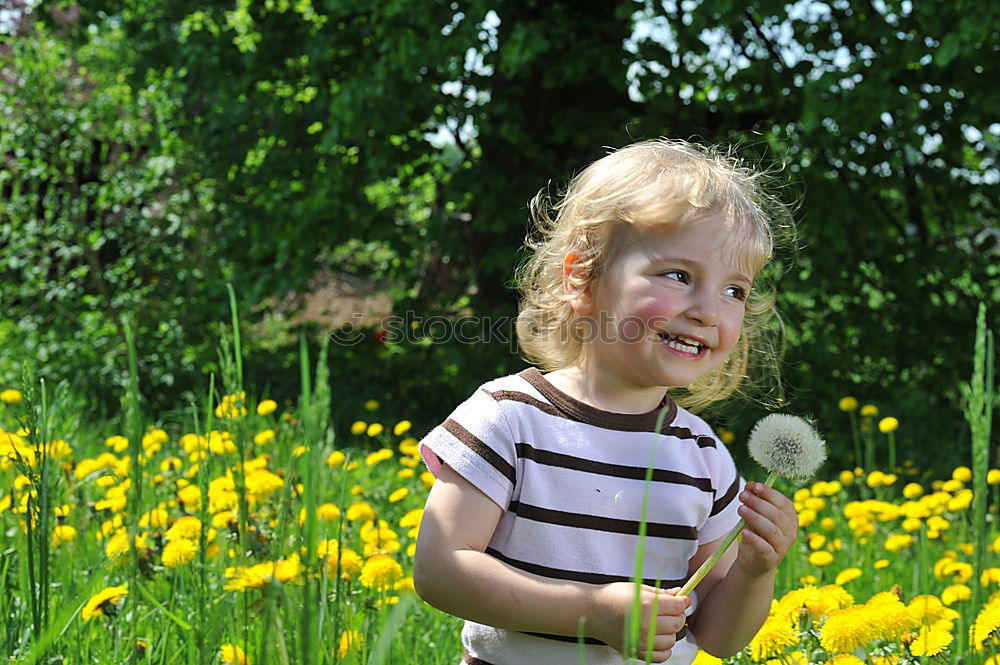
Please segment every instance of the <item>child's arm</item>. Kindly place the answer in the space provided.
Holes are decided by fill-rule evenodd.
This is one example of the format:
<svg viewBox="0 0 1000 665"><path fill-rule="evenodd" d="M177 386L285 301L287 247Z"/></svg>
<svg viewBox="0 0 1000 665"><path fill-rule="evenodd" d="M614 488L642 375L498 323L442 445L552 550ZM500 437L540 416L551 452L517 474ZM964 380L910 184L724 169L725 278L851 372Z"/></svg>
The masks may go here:
<svg viewBox="0 0 1000 665"><path fill-rule="evenodd" d="M430 493L421 522L414 563L414 584L419 595L430 604L453 615L502 629L574 636L578 634L579 617L585 617L584 633L620 650L627 616L634 600L634 587L630 582L596 585L541 577L514 568L484 553L503 511L482 493L448 466L444 464ZM653 662L662 662L669 657L677 632L685 624L683 613L691 599L644 587L641 592L642 624L646 628L655 603L657 615ZM643 654L647 643L644 634L638 646Z"/></svg>
<svg viewBox="0 0 1000 665"><path fill-rule="evenodd" d="M700 648L719 658L733 655L749 643L767 617L770 609L777 566L787 553L797 536L798 518L791 501L776 490L760 483L749 483L739 497L744 505L739 508L739 514L747 522L739 548L731 548L697 587L699 606L689 625ZM719 540L700 546L688 569L692 572L716 550Z"/></svg>

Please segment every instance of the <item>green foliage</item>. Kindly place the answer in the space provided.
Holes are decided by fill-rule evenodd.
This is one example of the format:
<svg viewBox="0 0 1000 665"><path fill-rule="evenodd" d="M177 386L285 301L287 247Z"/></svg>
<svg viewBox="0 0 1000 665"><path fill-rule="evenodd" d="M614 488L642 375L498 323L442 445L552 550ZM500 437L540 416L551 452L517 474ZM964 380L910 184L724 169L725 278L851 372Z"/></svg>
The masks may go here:
<svg viewBox="0 0 1000 665"><path fill-rule="evenodd" d="M210 228L200 223L214 206L212 185L190 170L190 148L172 135L172 90L168 81L150 72L143 87L129 86L118 64L123 36L112 29L75 51L40 25L34 31L17 39L2 62L5 74L0 83L0 105L3 115L0 149L6 164L0 175L0 244L4 245L0 298L5 304L3 335L7 349L20 349L21 355L9 354L0 365L0 375L12 378L21 361L29 358L39 376L66 378L92 393L95 406L114 404L113 390L126 384L125 344L119 321L132 318L141 347L140 365L158 395L194 379L207 349L204 326L217 319L221 304L216 246Z"/></svg>
<svg viewBox="0 0 1000 665"><path fill-rule="evenodd" d="M993 116L1000 90L985 83L998 72L994 5L887 2L859 6L849 3L617 3L371 0L350 3L85 0L75 23L44 4L37 9L57 31L18 37L10 64L24 75L3 82L3 241L7 243L2 294L17 328L0 323L0 336L14 340L54 372L70 357L76 378L92 386L123 382L119 314L136 316L140 363L154 395L186 372L211 367L210 321L219 320L224 281L236 283L243 309L306 285L319 260L332 258L391 282L397 308L512 316L517 304L510 282L527 225L526 202L542 187L555 195L576 168L633 139L664 135L735 144L751 163L786 167L776 180L785 199L798 204L800 251L784 258L779 304L788 322L789 409L834 422L837 398L847 393L909 415L897 434L903 455L939 453L940 443L966 440L956 387L965 376L976 304L1000 305L997 148L1000 131ZM434 422L488 374L476 347L330 348L349 385L368 379L366 390L414 391ZM260 367L286 367L294 347L269 340ZM722 416L731 429L744 432L761 413L754 407ZM514 372L520 365L513 354L494 348L488 368ZM426 384L444 368L452 368L459 381ZM394 383L402 362L413 383ZM391 362L389 378L372 378Z"/></svg>

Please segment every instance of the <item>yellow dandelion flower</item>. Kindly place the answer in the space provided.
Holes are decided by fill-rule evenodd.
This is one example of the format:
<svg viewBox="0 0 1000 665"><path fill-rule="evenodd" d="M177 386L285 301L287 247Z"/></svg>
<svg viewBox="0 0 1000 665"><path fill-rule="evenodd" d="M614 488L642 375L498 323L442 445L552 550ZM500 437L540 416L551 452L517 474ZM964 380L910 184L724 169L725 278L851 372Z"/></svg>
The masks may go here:
<svg viewBox="0 0 1000 665"><path fill-rule="evenodd" d="M362 525L360 535L363 541L367 543L376 544L397 539L398 535L390 528L385 520L379 520L377 527L373 521L369 521Z"/></svg>
<svg viewBox="0 0 1000 665"><path fill-rule="evenodd" d="M982 608L970 629L969 635L971 644L979 650L984 649L990 640L1000 639L1000 595L994 595L992 599Z"/></svg>
<svg viewBox="0 0 1000 665"><path fill-rule="evenodd" d="M339 658L343 659L349 652L358 652L364 647L364 634L354 630L349 630L342 633L339 640L338 651Z"/></svg>
<svg viewBox="0 0 1000 665"><path fill-rule="evenodd" d="M256 434L253 439L255 444L260 445L266 445L274 441L276 437L276 432L272 429L266 429Z"/></svg>
<svg viewBox="0 0 1000 665"><path fill-rule="evenodd" d="M867 404L862 407L860 412L863 417L868 417L872 418L877 416L879 412L877 407L871 404Z"/></svg>
<svg viewBox="0 0 1000 665"><path fill-rule="evenodd" d="M953 637L951 633L947 631L925 626L921 627L915 638L909 642L908 647L911 654L915 656L934 656L941 653L951 644Z"/></svg>
<svg viewBox="0 0 1000 665"><path fill-rule="evenodd" d="M423 508L418 508L410 511L400 519L399 524L402 527L418 527L422 518L423 512Z"/></svg>
<svg viewBox="0 0 1000 665"><path fill-rule="evenodd" d="M1000 584L1000 568L996 567L991 567L983 570L980 579L981 585L985 587L987 586Z"/></svg>
<svg viewBox="0 0 1000 665"><path fill-rule="evenodd" d="M825 662L825 665L865 665L863 661L851 654L839 654L834 656Z"/></svg>
<svg viewBox="0 0 1000 665"><path fill-rule="evenodd" d="M302 584L301 576L304 569L297 554L292 554L288 559L258 564L250 567L231 567L226 569L225 576L228 581L224 584L224 589L229 590L246 591L252 589L262 589L276 580L282 583L291 583Z"/></svg>
<svg viewBox="0 0 1000 665"><path fill-rule="evenodd" d="M758 660L780 655L791 646L798 642L798 637L790 615L771 615L766 620L750 643L751 656L754 660Z"/></svg>
<svg viewBox="0 0 1000 665"><path fill-rule="evenodd" d="M802 608L806 607L811 600L817 596L817 588L808 584L800 588L791 590L784 595L776 604L772 612L774 614L797 615Z"/></svg>
<svg viewBox="0 0 1000 665"><path fill-rule="evenodd" d="M959 618L959 612L945 606L937 596L927 594L914 597L907 606L913 618L913 626L931 625L941 620L951 620Z"/></svg>
<svg viewBox="0 0 1000 665"><path fill-rule="evenodd" d="M167 543L163 551L162 556L163 564L167 567L174 568L188 563L192 561L197 553L198 547L195 542L182 538L178 538Z"/></svg>
<svg viewBox="0 0 1000 665"><path fill-rule="evenodd" d="M178 491L177 496L178 500L183 504L185 509L193 512L199 510L201 506L201 491L199 487L195 485L188 485Z"/></svg>
<svg viewBox="0 0 1000 665"><path fill-rule="evenodd" d="M907 606L903 604L895 592L888 591L875 594L865 604L865 608L870 611L872 624L878 632L878 636L884 639L896 639L914 626L912 614Z"/></svg>
<svg viewBox="0 0 1000 665"><path fill-rule="evenodd" d="M251 494L258 498L262 498L276 491L284 486L284 480L279 476L265 469L257 469L248 474L245 479L247 491Z"/></svg>
<svg viewBox="0 0 1000 665"><path fill-rule="evenodd" d="M820 628L820 642L824 649L831 653L851 653L867 644L877 636L871 623L870 614L863 606L856 605L832 612L825 620Z"/></svg>
<svg viewBox="0 0 1000 665"><path fill-rule="evenodd" d="M1000 484L1000 469L990 469L987 473L987 483L991 485Z"/></svg>
<svg viewBox="0 0 1000 665"><path fill-rule="evenodd" d="M54 548L58 548L63 544L72 542L77 537L77 530L73 527L69 525L56 525L53 529L51 535L51 546Z"/></svg>
<svg viewBox="0 0 1000 665"><path fill-rule="evenodd" d="M894 417L887 417L879 420L878 427L881 433L887 434L896 431L899 425L898 420Z"/></svg>
<svg viewBox="0 0 1000 665"><path fill-rule="evenodd" d="M81 611L81 616L84 621L89 621L94 618L100 616L115 616L118 606L128 593L126 586L116 586L103 589L89 599L85 604Z"/></svg>
<svg viewBox="0 0 1000 665"><path fill-rule="evenodd" d="M721 659L699 650L695 658L690 665L722 665L723 661Z"/></svg>
<svg viewBox="0 0 1000 665"><path fill-rule="evenodd" d="M361 584L367 588L383 590L389 588L403 577L403 572L400 564L391 557L384 554L376 554L364 562L360 577Z"/></svg>
<svg viewBox="0 0 1000 665"><path fill-rule="evenodd" d="M399 436L409 431L412 427L412 423L408 420L402 420L397 423L393 428L393 435Z"/></svg>
<svg viewBox="0 0 1000 665"><path fill-rule="evenodd" d="M972 472L970 468L964 466L960 466L955 468L952 474L952 479L965 483L972 481Z"/></svg>
<svg viewBox="0 0 1000 665"><path fill-rule="evenodd" d="M816 511L809 509L803 509L798 511L799 525L800 528L807 528L813 524L818 517Z"/></svg>
<svg viewBox="0 0 1000 665"><path fill-rule="evenodd" d="M415 456L419 456L419 443L417 439L412 437L407 437L400 442L399 447L400 451L406 455Z"/></svg>
<svg viewBox="0 0 1000 665"><path fill-rule="evenodd" d="M190 515L179 518L167 531L164 536L168 542L175 540L184 539L194 541L198 540L201 532L202 524L199 518Z"/></svg>
<svg viewBox="0 0 1000 665"><path fill-rule="evenodd" d="M840 482L845 486L850 486L854 484L855 478L855 474L850 470L844 470L839 473L838 477Z"/></svg>
<svg viewBox="0 0 1000 665"><path fill-rule="evenodd" d="M355 421L351 426L351 433L355 435L361 435L367 431L368 425L365 421Z"/></svg>
<svg viewBox="0 0 1000 665"><path fill-rule="evenodd" d="M344 453L340 451L332 451L326 460L326 464L332 469L335 469L340 467L344 462L346 457Z"/></svg>
<svg viewBox="0 0 1000 665"><path fill-rule="evenodd" d="M365 465L370 467L392 458L394 454L392 450L387 448L383 448L379 450L371 453L366 456Z"/></svg>
<svg viewBox="0 0 1000 665"><path fill-rule="evenodd" d="M952 605L958 602L969 600L972 594L970 588L963 584L951 584L942 591L940 596L942 601L945 605Z"/></svg>
<svg viewBox="0 0 1000 665"><path fill-rule="evenodd" d="M366 432L367 436L371 437L375 437L381 434L384 430L383 424L377 423L373 423L368 426Z"/></svg>
<svg viewBox="0 0 1000 665"><path fill-rule="evenodd" d="M879 559L874 562L873 567L876 569L883 569L889 566L890 562L886 559Z"/></svg>
<svg viewBox="0 0 1000 665"><path fill-rule="evenodd" d="M331 503L323 503L317 509L317 516L321 521L332 522L339 520L341 513L340 509L335 505Z"/></svg>
<svg viewBox="0 0 1000 665"><path fill-rule="evenodd" d="M838 573L835 579L835 583L838 585L846 584L862 576L863 572L858 568L847 568Z"/></svg>
<svg viewBox="0 0 1000 665"><path fill-rule="evenodd" d="M829 615L833 611L849 607L854 604L853 596L836 583L819 588L805 600L805 606L813 617L821 617Z"/></svg>
<svg viewBox="0 0 1000 665"><path fill-rule="evenodd" d="M841 411L847 412L851 412L855 411L858 407L858 401L856 398L849 396L845 396L839 400L838 406Z"/></svg>
<svg viewBox="0 0 1000 665"><path fill-rule="evenodd" d="M401 469L397 472L397 478L404 480L414 477L416 474L413 468L405 468Z"/></svg>
<svg viewBox="0 0 1000 665"><path fill-rule="evenodd" d="M891 534L887 539L884 548L888 551L895 553L912 545L914 540L913 536L909 534Z"/></svg>
<svg viewBox="0 0 1000 665"><path fill-rule="evenodd" d="M807 508L818 512L823 509L826 505L826 501L822 498L818 496L814 496L808 498L803 501L803 505Z"/></svg>
<svg viewBox="0 0 1000 665"><path fill-rule="evenodd" d="M821 548L825 545L827 541L827 537L825 535L817 533L809 534L807 542L810 549L816 550Z"/></svg>
<svg viewBox="0 0 1000 665"><path fill-rule="evenodd" d="M126 530L120 529L110 538L105 548L105 553L112 562L117 563L122 560L129 550L129 535ZM137 549L141 550L145 548L148 535L145 533L137 534L136 541L136 545Z"/></svg>
<svg viewBox="0 0 1000 665"><path fill-rule="evenodd" d="M834 559L833 554L827 551L816 551L811 553L808 560L811 564L822 567L833 563Z"/></svg>
<svg viewBox="0 0 1000 665"><path fill-rule="evenodd" d="M340 566L342 574L348 577L351 577L361 572L364 564L362 557L358 553L351 549L346 548L341 550L339 554Z"/></svg>
<svg viewBox="0 0 1000 665"><path fill-rule="evenodd" d="M358 502L351 505L348 509L346 515L346 519L350 521L357 521L366 522L375 518L375 511L370 504L363 502Z"/></svg>
<svg viewBox="0 0 1000 665"><path fill-rule="evenodd" d="M409 494L410 490L404 487L395 490L389 495L388 499L390 503L395 503L403 499Z"/></svg>
<svg viewBox="0 0 1000 665"><path fill-rule="evenodd" d="M379 554L391 554L398 551L402 548L401 543L396 539L390 540L366 542L363 548L363 555L366 559Z"/></svg>
<svg viewBox="0 0 1000 665"><path fill-rule="evenodd" d="M22 393L15 389L6 389L0 392L0 401L6 404L12 404L22 402Z"/></svg>
<svg viewBox="0 0 1000 665"><path fill-rule="evenodd" d="M972 503L973 495L973 491L965 489L961 491L948 501L946 505L947 510L951 512L959 512L968 509Z"/></svg>
<svg viewBox="0 0 1000 665"><path fill-rule="evenodd" d="M915 482L911 482L903 487L903 494L906 499L915 499L919 497L923 494L923 489L921 485Z"/></svg>
<svg viewBox="0 0 1000 665"><path fill-rule="evenodd" d="M249 662L243 649L237 645L228 643L220 645L219 654L220 660L222 665L249 665Z"/></svg>
<svg viewBox="0 0 1000 665"><path fill-rule="evenodd" d="M278 405L275 401L270 399L266 399L259 403L256 410L258 415L264 416L272 413L276 410Z"/></svg>
<svg viewBox="0 0 1000 665"><path fill-rule="evenodd" d="M105 446L112 449L116 453L121 453L128 449L129 442L126 437L119 435L113 435L105 439Z"/></svg>
<svg viewBox="0 0 1000 665"><path fill-rule="evenodd" d="M433 474L428 471L424 471L426 472L422 472L419 478L421 482L426 489L430 489L432 487L436 480Z"/></svg>

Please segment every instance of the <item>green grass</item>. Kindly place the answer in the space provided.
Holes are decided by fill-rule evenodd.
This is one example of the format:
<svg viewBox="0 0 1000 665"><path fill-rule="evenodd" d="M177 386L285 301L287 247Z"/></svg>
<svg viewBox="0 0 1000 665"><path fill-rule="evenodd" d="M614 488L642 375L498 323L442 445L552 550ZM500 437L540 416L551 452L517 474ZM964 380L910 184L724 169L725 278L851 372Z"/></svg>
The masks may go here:
<svg viewBox="0 0 1000 665"><path fill-rule="evenodd" d="M460 622L425 605L411 591L415 516L425 503L428 481L404 419L409 415L388 404L361 413L349 439L336 441L328 415L338 395L327 373L329 349L321 348L315 363L301 346L301 398L268 411L266 397L243 385L240 338L235 334L221 345L221 376L209 379L203 401L165 419L141 411L135 362L119 429L81 420L80 400L27 374L18 401L8 392L1 408L0 459L0 648L15 662L187 664L221 662L221 646L237 645L252 664L454 663L461 655ZM999 585L994 580L976 590L976 575L1000 568L997 484L987 485L983 450L976 449L975 502L971 498L972 470L937 479L904 462L891 483L865 473L828 471L825 479L804 489L782 488L795 498L803 523L799 539L779 570L777 597L806 584L832 584L843 569L859 568L862 575L842 585L859 604L881 591L897 589L904 603L923 593L945 598L958 613L950 630L954 640L944 655L898 662L982 664L989 652L974 653L968 639L969 626ZM830 435L865 443L872 470L889 440L876 432L874 420L849 414L842 424L826 424ZM191 559L173 567L164 560L170 528L185 516L200 521ZM819 648L816 631L824 618L812 617L783 658L800 649L816 664L833 656ZM128 594L93 617L86 603L106 587L127 586ZM882 637L868 644L868 663L880 652L906 655L905 636ZM264 564L266 576L244 590L226 588L244 571ZM927 510L912 523L904 520L922 499L902 496L905 484L919 483ZM893 552L885 548L891 537L910 533L913 541ZM113 558L107 550L116 533L125 534L125 546ZM53 531L72 526L76 536L56 543ZM380 569L390 584L381 588L369 578ZM832 563L819 564L816 551L829 552ZM962 600L958 583L970 588L972 598ZM730 662L754 663L747 651ZM115 447L114 435L125 435L127 447ZM361 636L342 651L348 635ZM641 628L633 624L632 645ZM357 569L368 561L368 575Z"/></svg>

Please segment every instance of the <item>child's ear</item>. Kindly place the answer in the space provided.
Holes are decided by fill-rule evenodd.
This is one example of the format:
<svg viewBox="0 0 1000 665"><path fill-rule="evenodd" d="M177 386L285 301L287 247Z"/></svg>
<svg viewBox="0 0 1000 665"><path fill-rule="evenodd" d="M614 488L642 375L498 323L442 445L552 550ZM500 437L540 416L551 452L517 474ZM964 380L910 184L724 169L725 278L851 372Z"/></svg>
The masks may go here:
<svg viewBox="0 0 1000 665"><path fill-rule="evenodd" d="M575 313L581 315L593 314L593 303L592 290L587 282L589 270L587 266L581 265L582 257L575 252L570 252L564 257L563 268L563 280L564 292L569 298L568 302Z"/></svg>

